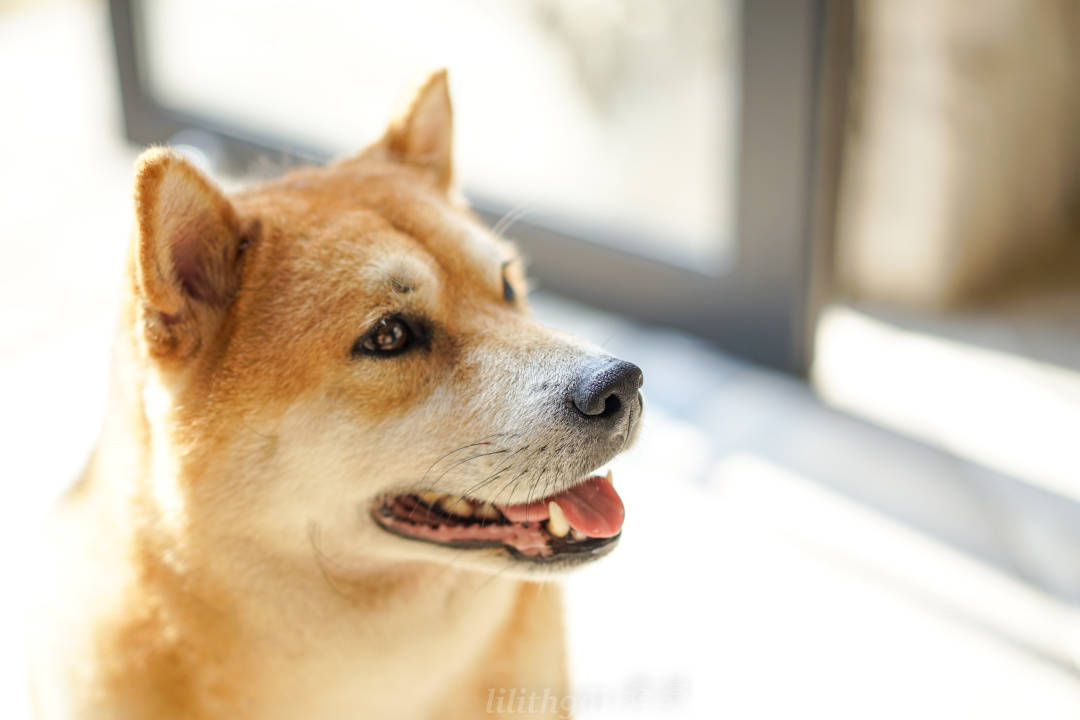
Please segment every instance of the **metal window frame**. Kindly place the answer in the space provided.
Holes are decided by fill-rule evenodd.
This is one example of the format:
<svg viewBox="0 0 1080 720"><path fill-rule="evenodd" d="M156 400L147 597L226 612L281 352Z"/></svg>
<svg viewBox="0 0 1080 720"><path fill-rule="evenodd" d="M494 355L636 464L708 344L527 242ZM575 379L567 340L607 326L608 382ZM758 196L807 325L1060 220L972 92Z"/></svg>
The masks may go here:
<svg viewBox="0 0 1080 720"><path fill-rule="evenodd" d="M736 355L797 375L806 375L811 359L813 323L831 238L851 42L852 0L745 0L742 11L740 104L735 233L736 261L731 272L715 275L632 252L627 238L605 237L598 243L596 230L524 221L515 224L513 236L530 260L530 271L544 289L646 322L678 328L704 337ZM229 166L243 168L257 158L269 155L285 164L325 162L329 152L162 104L150 91L142 58L138 0L109 0L125 131L129 139L139 143L163 142L184 129L197 129L220 138ZM486 221L493 222L511 208L496 201L470 196L473 206Z"/></svg>

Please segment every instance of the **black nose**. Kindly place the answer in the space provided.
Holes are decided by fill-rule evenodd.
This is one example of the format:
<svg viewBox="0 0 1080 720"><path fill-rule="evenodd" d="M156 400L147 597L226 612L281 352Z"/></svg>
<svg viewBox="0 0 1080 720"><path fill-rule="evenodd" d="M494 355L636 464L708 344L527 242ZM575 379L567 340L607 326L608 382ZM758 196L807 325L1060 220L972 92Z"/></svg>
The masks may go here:
<svg viewBox="0 0 1080 720"><path fill-rule="evenodd" d="M621 418L632 405L643 382L643 375L639 366L611 357L602 357L589 362L582 370L571 392L571 398L576 409L587 418Z"/></svg>

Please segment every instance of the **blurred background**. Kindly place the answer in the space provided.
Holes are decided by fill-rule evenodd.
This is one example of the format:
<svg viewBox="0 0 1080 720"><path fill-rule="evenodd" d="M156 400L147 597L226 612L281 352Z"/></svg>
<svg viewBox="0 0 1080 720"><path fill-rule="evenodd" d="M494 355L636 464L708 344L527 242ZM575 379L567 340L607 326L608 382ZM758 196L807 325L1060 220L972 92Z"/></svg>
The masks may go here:
<svg viewBox="0 0 1080 720"><path fill-rule="evenodd" d="M25 716L18 573L33 560L32 529L83 463L102 415L116 296L131 225L132 160L150 142L171 142L231 184L360 148L378 135L403 91L431 67L448 66L455 103L459 178L480 214L524 247L539 285L533 304L545 319L607 345L644 368L649 412L640 444L613 465L628 514L620 552L567 582L572 672L580 718L684 718L1080 718L1080 42L1080 5L1073 0L677 0L400 0L392 2L208 0L0 0L0 338L0 432L8 512L0 541L12 577L1 602L3 717Z"/></svg>

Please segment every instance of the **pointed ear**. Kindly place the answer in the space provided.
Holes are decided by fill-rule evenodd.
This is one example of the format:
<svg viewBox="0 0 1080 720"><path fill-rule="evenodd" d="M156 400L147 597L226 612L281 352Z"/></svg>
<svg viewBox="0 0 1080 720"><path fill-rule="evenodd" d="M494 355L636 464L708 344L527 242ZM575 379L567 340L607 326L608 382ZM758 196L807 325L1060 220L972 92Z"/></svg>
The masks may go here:
<svg viewBox="0 0 1080 720"><path fill-rule="evenodd" d="M156 148L144 152L137 161L134 194L136 229L134 264L136 291L142 302L142 318L146 336L156 354L187 355L197 349L224 307L228 305L239 282L239 256L245 242L236 213L222 191L182 156L169 149Z"/></svg>
<svg viewBox="0 0 1080 720"><path fill-rule="evenodd" d="M392 122L384 138L387 148L393 157L403 162L432 170L440 189L447 190L452 184L452 137L453 133L452 112L446 69L434 73L422 84L404 113Z"/></svg>

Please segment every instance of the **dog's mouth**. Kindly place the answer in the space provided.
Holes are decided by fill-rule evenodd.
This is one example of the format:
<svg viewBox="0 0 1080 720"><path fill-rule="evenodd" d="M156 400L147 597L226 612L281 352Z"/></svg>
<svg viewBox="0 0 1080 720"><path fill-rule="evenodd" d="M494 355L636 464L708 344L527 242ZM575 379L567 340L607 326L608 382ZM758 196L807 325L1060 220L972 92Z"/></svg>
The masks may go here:
<svg viewBox="0 0 1080 720"><path fill-rule="evenodd" d="M386 497L376 502L373 513L376 523L387 531L406 538L462 549L502 547L520 559L539 563L564 560L585 560L605 554L613 548L619 537L624 517L623 503L612 485L610 471L606 476L594 475L565 491L533 502L515 505L497 505L466 497L426 492L409 493Z"/></svg>

